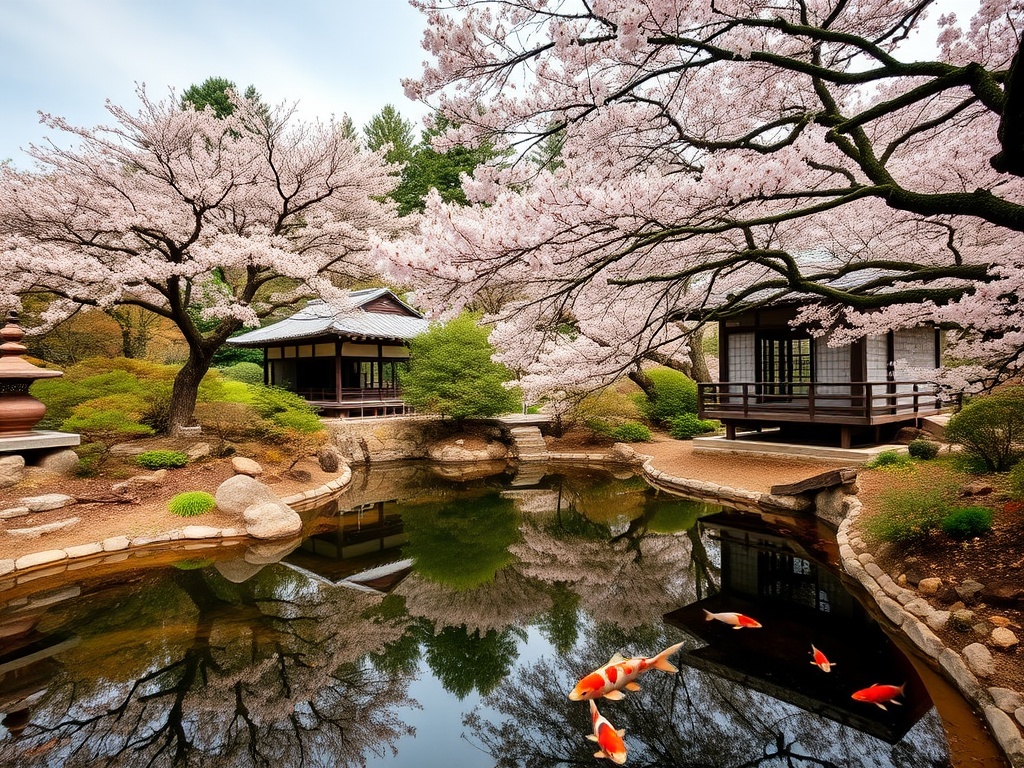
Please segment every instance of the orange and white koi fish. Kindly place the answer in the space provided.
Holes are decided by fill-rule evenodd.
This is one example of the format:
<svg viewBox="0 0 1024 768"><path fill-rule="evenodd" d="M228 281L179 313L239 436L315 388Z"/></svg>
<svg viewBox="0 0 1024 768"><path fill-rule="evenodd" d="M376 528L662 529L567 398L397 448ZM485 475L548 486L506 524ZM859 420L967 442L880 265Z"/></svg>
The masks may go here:
<svg viewBox="0 0 1024 768"><path fill-rule="evenodd" d="M829 661L827 657L818 649L812 644L811 647L812 660L810 663L817 666L824 672L828 673L835 664Z"/></svg>
<svg viewBox="0 0 1024 768"><path fill-rule="evenodd" d="M673 674L679 670L666 659L681 648L684 643L678 643L666 649L654 657L635 657L626 659L616 652L607 664L582 678L569 694L569 699L574 701L591 700L602 697L612 700L618 700L624 697L622 688L635 692L641 688L634 680L645 671L654 668Z"/></svg>
<svg viewBox="0 0 1024 768"><path fill-rule="evenodd" d="M895 701L895 697L904 695L905 684L899 686L889 685L875 684L867 688L856 691L852 694L852 698L855 700L874 704L884 710L886 710L885 704L890 703L900 705L900 702Z"/></svg>
<svg viewBox="0 0 1024 768"><path fill-rule="evenodd" d="M591 740L597 742L599 749L594 755L595 758L606 758L617 764L621 765L625 763L627 756L626 747L623 741L624 729L616 730L612 725L598 710L594 701L590 700L590 708L593 727L593 734L586 737Z"/></svg>
<svg viewBox="0 0 1024 768"><path fill-rule="evenodd" d="M751 628L761 628L761 624L752 618L740 613L730 612L713 613L704 608L705 618L706 621L717 620L732 626L734 629Z"/></svg>

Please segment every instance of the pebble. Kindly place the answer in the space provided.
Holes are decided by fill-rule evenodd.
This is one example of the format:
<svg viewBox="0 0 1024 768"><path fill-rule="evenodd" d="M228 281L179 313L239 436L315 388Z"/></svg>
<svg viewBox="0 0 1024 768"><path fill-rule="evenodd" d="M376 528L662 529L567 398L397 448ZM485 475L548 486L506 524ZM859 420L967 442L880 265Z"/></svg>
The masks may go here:
<svg viewBox="0 0 1024 768"><path fill-rule="evenodd" d="M991 641L996 647L1002 650L1009 650L1015 647L1019 642L1017 636L1009 629L1005 627L996 627L991 634Z"/></svg>

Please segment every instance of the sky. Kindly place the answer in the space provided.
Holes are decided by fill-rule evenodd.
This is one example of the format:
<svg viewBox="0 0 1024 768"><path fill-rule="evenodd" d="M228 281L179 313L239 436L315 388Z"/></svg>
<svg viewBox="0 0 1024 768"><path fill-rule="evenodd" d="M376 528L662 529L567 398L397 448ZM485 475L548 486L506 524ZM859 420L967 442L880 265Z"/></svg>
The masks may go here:
<svg viewBox="0 0 1024 768"><path fill-rule="evenodd" d="M299 118L307 121L349 114L360 128L388 102L408 118L419 124L427 109L405 97L400 79L419 76L426 54L420 45L425 20L403 0L163 0L0 0L0 160L9 159L19 168L30 169L33 161L22 150L32 143L41 144L48 136L63 145L68 141L39 122L39 111L51 113L79 126L109 125L114 121L104 108L107 100L133 110L139 103L135 87L143 83L150 98L163 99L172 87L178 93L213 76L228 78L243 89L252 84L267 103L298 102Z"/></svg>

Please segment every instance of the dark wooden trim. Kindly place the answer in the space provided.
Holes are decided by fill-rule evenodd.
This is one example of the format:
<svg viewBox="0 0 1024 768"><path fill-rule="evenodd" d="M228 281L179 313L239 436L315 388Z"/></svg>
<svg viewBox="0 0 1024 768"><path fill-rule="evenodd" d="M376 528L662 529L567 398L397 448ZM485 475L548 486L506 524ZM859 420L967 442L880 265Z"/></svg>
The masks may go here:
<svg viewBox="0 0 1024 768"><path fill-rule="evenodd" d="M894 332L890 329L886 335L886 377L888 381L894 381L895 377L895 370L894 366L895 358L895 349Z"/></svg>
<svg viewBox="0 0 1024 768"><path fill-rule="evenodd" d="M269 347L263 347L263 380L264 386L269 386L269 378L270 370L268 352Z"/></svg>
<svg viewBox="0 0 1024 768"><path fill-rule="evenodd" d="M724 321L719 321L719 381L729 381L729 331L726 326Z"/></svg>
<svg viewBox="0 0 1024 768"><path fill-rule="evenodd" d="M336 395L336 399L340 402L342 398L342 380L343 376L341 348L343 343L340 338L335 338L335 363Z"/></svg>
<svg viewBox="0 0 1024 768"><path fill-rule="evenodd" d="M942 333L939 327L935 325L934 330L934 355L935 367L937 368L941 367L941 355L942 351L941 334Z"/></svg>

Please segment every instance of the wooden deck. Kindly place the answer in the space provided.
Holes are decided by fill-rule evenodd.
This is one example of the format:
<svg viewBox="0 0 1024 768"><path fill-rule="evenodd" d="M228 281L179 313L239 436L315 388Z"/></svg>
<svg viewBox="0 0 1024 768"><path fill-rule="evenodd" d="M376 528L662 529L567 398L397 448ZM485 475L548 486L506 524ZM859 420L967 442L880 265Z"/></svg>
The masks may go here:
<svg viewBox="0 0 1024 768"><path fill-rule="evenodd" d="M340 390L313 389L298 389L297 393L327 416L359 417L393 415L404 415L414 412L402 399L400 389L393 387L385 388L344 388Z"/></svg>
<svg viewBox="0 0 1024 768"><path fill-rule="evenodd" d="M764 383L758 382L731 382L703 383L698 386L698 410L700 418L720 420L726 425L728 437L735 438L735 427L744 425L789 424L837 425L845 448L849 445L851 428L869 427L915 421L920 418L941 412L944 406L938 387L933 382L915 381L865 382Z"/></svg>

